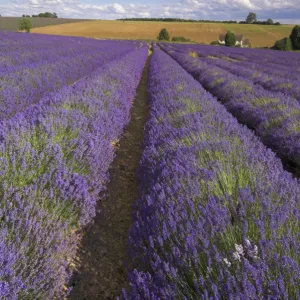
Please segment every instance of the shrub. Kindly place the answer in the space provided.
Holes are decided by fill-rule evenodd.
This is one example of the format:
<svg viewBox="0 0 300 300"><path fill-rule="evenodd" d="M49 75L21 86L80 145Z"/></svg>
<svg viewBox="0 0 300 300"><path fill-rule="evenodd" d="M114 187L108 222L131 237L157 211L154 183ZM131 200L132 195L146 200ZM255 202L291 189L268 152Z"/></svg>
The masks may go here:
<svg viewBox="0 0 300 300"><path fill-rule="evenodd" d="M225 38L225 45L228 46L235 46L236 42L236 38L234 33L232 31L228 31Z"/></svg>
<svg viewBox="0 0 300 300"><path fill-rule="evenodd" d="M210 45L219 45L219 42L215 40L211 42Z"/></svg>
<svg viewBox="0 0 300 300"><path fill-rule="evenodd" d="M295 51L296 50L300 50L300 26L298 25L296 25L293 29L291 33L290 38L292 45Z"/></svg>
<svg viewBox="0 0 300 300"><path fill-rule="evenodd" d="M161 30L157 38L158 40L163 41L163 40L168 41L170 40L170 37L168 32L165 28Z"/></svg>
<svg viewBox="0 0 300 300"><path fill-rule="evenodd" d="M182 36L174 36L172 39L173 42L190 42L190 39L188 39Z"/></svg>
<svg viewBox="0 0 300 300"><path fill-rule="evenodd" d="M27 30L25 31L29 33L32 27L32 23L30 19L26 18L22 18L19 23L19 28L17 29L22 30Z"/></svg>
<svg viewBox="0 0 300 300"><path fill-rule="evenodd" d="M284 38L280 40L276 41L275 46L274 44L274 49L277 50L285 51L289 51L293 50L292 43L291 39L287 37L285 38Z"/></svg>

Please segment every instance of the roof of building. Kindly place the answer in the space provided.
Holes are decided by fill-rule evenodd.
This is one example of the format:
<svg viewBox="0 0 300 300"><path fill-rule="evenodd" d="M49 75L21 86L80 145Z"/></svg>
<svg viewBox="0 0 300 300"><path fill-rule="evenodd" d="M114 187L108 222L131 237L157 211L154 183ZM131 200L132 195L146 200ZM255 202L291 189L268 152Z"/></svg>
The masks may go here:
<svg viewBox="0 0 300 300"><path fill-rule="evenodd" d="M243 41L243 45L248 46L250 46L250 40L248 39L244 39Z"/></svg>
<svg viewBox="0 0 300 300"><path fill-rule="evenodd" d="M241 34L239 35L235 35L237 43L238 42L242 42L243 40L243 35ZM219 41L223 42L224 40L225 42L226 33L224 34L220 34L219 37Z"/></svg>
<svg viewBox="0 0 300 300"><path fill-rule="evenodd" d="M236 41L241 42L243 39L243 35L242 34L240 35L235 35L236 39Z"/></svg>
<svg viewBox="0 0 300 300"><path fill-rule="evenodd" d="M220 34L219 37L219 41L225 41L226 34Z"/></svg>

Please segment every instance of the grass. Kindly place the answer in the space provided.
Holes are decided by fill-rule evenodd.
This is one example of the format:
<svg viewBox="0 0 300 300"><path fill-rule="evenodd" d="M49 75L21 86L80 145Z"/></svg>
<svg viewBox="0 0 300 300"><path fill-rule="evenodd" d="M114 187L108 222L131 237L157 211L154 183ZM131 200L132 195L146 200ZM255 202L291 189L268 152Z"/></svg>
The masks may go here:
<svg viewBox="0 0 300 300"><path fill-rule="evenodd" d="M69 23L73 23L87 21L89 20L77 19L56 18L30 18L31 22L32 22L33 28L40 27L57 25ZM19 21L23 18L19 17L0 17L0 30L4 30L13 31L18 30Z"/></svg>
<svg viewBox="0 0 300 300"><path fill-rule="evenodd" d="M38 28L33 29L32 32L38 33L77 36L105 39L125 39L146 40L151 41L156 40L157 35L162 28L166 28L169 32L171 37L176 36L182 36L193 41L200 43L208 44L212 41L218 39L219 33L224 33L230 29L237 34L243 34L245 38L249 38L251 43L255 47L268 47L273 46L276 41L290 35L293 25L270 26L264 25L242 24L199 23L163 22L158 22L114 21L101 20L97 21L82 22L74 24L66 24L48 27Z"/></svg>

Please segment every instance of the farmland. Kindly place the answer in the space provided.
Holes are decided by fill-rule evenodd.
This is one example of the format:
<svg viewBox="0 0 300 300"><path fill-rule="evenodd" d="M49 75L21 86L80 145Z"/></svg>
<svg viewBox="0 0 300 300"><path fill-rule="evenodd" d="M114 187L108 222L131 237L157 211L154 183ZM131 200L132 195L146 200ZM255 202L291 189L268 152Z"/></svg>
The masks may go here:
<svg viewBox="0 0 300 300"><path fill-rule="evenodd" d="M73 23L87 21L89 20L77 19L57 18L47 18L33 17L35 18L31 18L33 28L47 26L63 24L69 23ZM18 17L0 17L0 30L3 30L14 31L18 30L19 23L22 18Z"/></svg>
<svg viewBox="0 0 300 300"><path fill-rule="evenodd" d="M292 25L273 26L244 24L227 24L205 23L177 23L159 22L107 21L102 20L100 21L94 21L71 24L66 24L48 27L36 28L32 32L47 34L74 36L90 37L104 39L132 39L155 40L161 28L165 28L169 31L171 36L184 36L196 42L207 44L218 38L219 34L232 30L237 34L242 34L249 39L254 47L269 47L274 45L275 41L283 38L289 35L292 29Z"/></svg>
<svg viewBox="0 0 300 300"><path fill-rule="evenodd" d="M0 299L114 299L119 296L123 299L300 299L300 152L300 93L299 88L300 54L266 50L163 43L153 44L135 41L117 41L8 32L1 32L0 37L0 96L1 102L0 143L1 181L0 224L1 268Z"/></svg>

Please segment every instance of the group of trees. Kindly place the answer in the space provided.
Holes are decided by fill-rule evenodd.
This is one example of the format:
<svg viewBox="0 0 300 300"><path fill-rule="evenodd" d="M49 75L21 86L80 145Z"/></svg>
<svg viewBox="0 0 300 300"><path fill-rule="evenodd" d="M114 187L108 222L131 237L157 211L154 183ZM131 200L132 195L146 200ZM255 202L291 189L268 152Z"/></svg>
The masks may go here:
<svg viewBox="0 0 300 300"><path fill-rule="evenodd" d="M53 12L55 13L46 12L44 13L40 13L36 15L32 15L33 19L34 17L47 18L58 18L57 13ZM22 18L30 18L30 15L26 15L24 14L23 13Z"/></svg>
<svg viewBox="0 0 300 300"><path fill-rule="evenodd" d="M168 29L163 28L160 32L157 38L160 41L170 41L170 36L168 31L166 30ZM191 40L186 38L182 36L176 36L172 37L171 41L176 42L191 42Z"/></svg>
<svg viewBox="0 0 300 300"><path fill-rule="evenodd" d="M25 17L24 19L24 17L20 20L19 24L18 29L22 31L24 30L28 33L29 33L32 27L32 23L30 19Z"/></svg>
<svg viewBox="0 0 300 300"><path fill-rule="evenodd" d="M157 38L159 41L168 41L170 40L170 36L168 31L164 28L159 32L159 34Z"/></svg>
<svg viewBox="0 0 300 300"><path fill-rule="evenodd" d="M210 23L237 23L237 21L230 20L228 21L224 21L206 20L196 20L190 19L172 18L124 18L122 19L118 19L116 20L123 21L144 21L163 22L191 22Z"/></svg>
<svg viewBox="0 0 300 300"><path fill-rule="evenodd" d="M19 23L18 29L22 31L24 30L29 33L32 27L32 23L30 19L30 16L28 15L23 14L22 17L22 18ZM34 17L49 18L57 18L57 14L56 13L44 12L46 13L41 13L37 15L32 15L33 19Z"/></svg>
<svg viewBox="0 0 300 300"><path fill-rule="evenodd" d="M285 51L298 50L300 50L300 26L298 25L296 25L293 29L289 37L286 37L276 42L273 48L273 49Z"/></svg>
<svg viewBox="0 0 300 300"><path fill-rule="evenodd" d="M249 24L270 25L282 25L278 22L274 23L273 19L269 19L265 21L259 21L258 22L256 13L252 12L250 12L247 17L245 21L242 21L238 22L233 20L225 21L204 20L181 19L179 18L127 18L119 19L117 20L126 21L143 21L164 22L191 22L210 23L220 23L235 24L239 23L240 24Z"/></svg>
<svg viewBox="0 0 300 300"><path fill-rule="evenodd" d="M278 22L274 22L272 18L271 20L270 18L265 21L258 21L257 18L257 14L253 12L249 12L249 13L245 21L238 22L240 23L238 24L250 24L267 25L282 25Z"/></svg>
<svg viewBox="0 0 300 300"><path fill-rule="evenodd" d="M234 47L236 44L236 38L235 34L231 31L229 30L226 35L225 38L225 45L230 47Z"/></svg>

